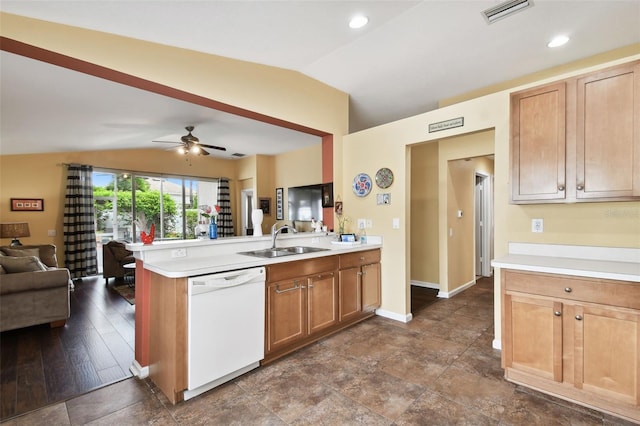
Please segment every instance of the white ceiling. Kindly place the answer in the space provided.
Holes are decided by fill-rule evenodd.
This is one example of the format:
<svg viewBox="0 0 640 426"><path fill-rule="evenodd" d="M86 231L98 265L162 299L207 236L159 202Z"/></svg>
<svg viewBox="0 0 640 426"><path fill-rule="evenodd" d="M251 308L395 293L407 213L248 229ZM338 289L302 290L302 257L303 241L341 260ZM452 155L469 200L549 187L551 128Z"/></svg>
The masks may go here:
<svg viewBox="0 0 640 426"><path fill-rule="evenodd" d="M263 1L139 1L133 0L1 1L1 11L299 71L350 94L350 129L355 131L436 109L437 101L640 41L640 0L564 1L534 0L534 6L488 26L480 12L501 2L480 0L376 1ZM228 147L227 156L234 152L273 154L319 142L319 138L214 111L4 52L0 54L1 89L0 148L2 154L83 150L167 147L151 140L179 140L185 126L193 124L202 143ZM371 19L369 25L359 30L349 29L346 22L356 13L363 13ZM548 49L545 44L556 34L570 35L572 41L559 49Z"/></svg>

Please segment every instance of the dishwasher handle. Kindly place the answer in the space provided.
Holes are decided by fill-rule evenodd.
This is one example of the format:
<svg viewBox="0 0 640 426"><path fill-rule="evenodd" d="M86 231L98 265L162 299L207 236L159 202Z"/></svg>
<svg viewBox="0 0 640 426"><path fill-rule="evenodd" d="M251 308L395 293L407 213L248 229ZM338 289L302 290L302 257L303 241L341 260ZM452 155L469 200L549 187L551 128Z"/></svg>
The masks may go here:
<svg viewBox="0 0 640 426"><path fill-rule="evenodd" d="M204 291L209 290L209 291L242 285L251 282L255 282L258 277L264 282L264 269L263 268L247 271L240 271L236 274L220 276L211 275L213 276L196 278L192 279L192 284L194 287L199 287L199 290Z"/></svg>

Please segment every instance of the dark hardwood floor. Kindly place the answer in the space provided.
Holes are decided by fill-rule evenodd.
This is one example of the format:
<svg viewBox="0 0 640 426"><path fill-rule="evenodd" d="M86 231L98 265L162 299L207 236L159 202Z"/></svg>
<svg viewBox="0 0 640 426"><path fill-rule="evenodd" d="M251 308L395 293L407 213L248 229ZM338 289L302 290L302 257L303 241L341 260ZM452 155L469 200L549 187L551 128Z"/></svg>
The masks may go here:
<svg viewBox="0 0 640 426"><path fill-rule="evenodd" d="M75 290L70 295L71 315L64 327L51 329L47 324L0 333L0 421L10 417L77 396L92 390L132 376L129 370L134 358L135 308L112 289L113 279L106 287L101 275L75 282Z"/></svg>

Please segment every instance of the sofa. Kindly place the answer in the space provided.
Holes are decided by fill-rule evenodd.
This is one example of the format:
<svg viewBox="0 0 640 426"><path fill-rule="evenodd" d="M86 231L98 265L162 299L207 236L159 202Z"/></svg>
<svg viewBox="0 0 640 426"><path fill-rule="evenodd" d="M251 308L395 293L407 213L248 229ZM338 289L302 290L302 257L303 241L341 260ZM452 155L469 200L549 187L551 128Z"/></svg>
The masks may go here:
<svg viewBox="0 0 640 426"><path fill-rule="evenodd" d="M15 247L0 246L0 331L4 331L41 324L49 323L51 327L57 327L64 326L70 315L70 291L73 287L68 269L57 267L56 246L51 244L43 245L27 245Z"/></svg>
<svg viewBox="0 0 640 426"><path fill-rule="evenodd" d="M124 265L136 262L132 252L125 247L125 242L114 240L107 242L103 247L103 276L105 280L105 284L108 284L109 278L124 278L131 271L124 268Z"/></svg>

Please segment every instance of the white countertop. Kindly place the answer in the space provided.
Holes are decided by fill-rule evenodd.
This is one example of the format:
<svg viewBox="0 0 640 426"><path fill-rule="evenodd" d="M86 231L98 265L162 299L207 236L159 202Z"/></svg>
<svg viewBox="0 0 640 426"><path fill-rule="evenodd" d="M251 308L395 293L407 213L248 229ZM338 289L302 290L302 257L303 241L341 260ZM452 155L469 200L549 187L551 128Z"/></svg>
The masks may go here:
<svg viewBox="0 0 640 426"><path fill-rule="evenodd" d="M519 243L510 243L508 256L492 260L492 266L501 268L585 277L620 280L640 283L640 249L558 245Z"/></svg>
<svg viewBox="0 0 640 426"><path fill-rule="evenodd" d="M181 278L268 265L340 254L381 248L382 244L371 243L363 244L333 244L334 236L307 234L278 237L277 247L287 247L301 245L322 248L327 250L303 254L299 254L269 258L265 258L239 254L244 251L257 250L270 247L271 238L260 237L254 238L237 238L213 240L174 242L167 244L155 244L151 246L146 246L135 244L128 244L127 248L134 251L134 256L144 261L144 268L156 273L172 278ZM186 256L176 258L170 253L182 249L186 249Z"/></svg>

